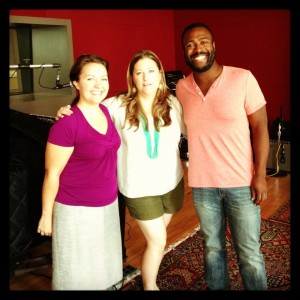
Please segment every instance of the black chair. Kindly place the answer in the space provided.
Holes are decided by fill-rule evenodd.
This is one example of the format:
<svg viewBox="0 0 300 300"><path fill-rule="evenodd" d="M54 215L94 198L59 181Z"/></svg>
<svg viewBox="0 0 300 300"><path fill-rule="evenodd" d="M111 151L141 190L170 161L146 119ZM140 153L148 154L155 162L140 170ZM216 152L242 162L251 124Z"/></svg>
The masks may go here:
<svg viewBox="0 0 300 300"><path fill-rule="evenodd" d="M9 155L9 249L10 271L11 275L15 274L16 269L23 265L23 260L28 252L33 248L51 239L50 238L41 236L36 231L41 212L41 200L42 186L44 175L44 154L49 130L54 121L54 117L46 117L31 115L10 109L9 122L9 146L10 150ZM48 256L45 260L49 261Z"/></svg>

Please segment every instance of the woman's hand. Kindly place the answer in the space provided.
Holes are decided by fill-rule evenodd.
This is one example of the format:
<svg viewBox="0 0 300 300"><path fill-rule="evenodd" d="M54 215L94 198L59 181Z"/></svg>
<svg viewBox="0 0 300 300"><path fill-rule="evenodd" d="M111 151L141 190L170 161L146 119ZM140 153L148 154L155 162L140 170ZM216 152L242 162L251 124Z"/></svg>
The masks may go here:
<svg viewBox="0 0 300 300"><path fill-rule="evenodd" d="M62 107L57 111L57 115L55 116L55 120L59 120L59 119L64 117L64 115L70 116L73 112L71 109L71 105L67 105Z"/></svg>
<svg viewBox="0 0 300 300"><path fill-rule="evenodd" d="M38 233L42 236L52 236L52 218L53 217L49 218L42 216L40 219L37 230L37 234Z"/></svg>

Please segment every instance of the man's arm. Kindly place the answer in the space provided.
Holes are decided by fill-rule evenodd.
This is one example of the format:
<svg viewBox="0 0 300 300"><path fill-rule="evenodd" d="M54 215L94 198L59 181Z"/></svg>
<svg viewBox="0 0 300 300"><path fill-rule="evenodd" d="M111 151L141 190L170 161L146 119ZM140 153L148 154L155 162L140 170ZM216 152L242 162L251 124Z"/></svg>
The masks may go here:
<svg viewBox="0 0 300 300"><path fill-rule="evenodd" d="M267 189L266 174L267 162L269 154L269 143L268 122L266 108L266 106L264 106L254 113L248 116L248 119L251 127L252 135L252 141L255 160L255 171L252 182L251 186L252 190L252 198L256 205L258 205L263 201L267 199Z"/></svg>

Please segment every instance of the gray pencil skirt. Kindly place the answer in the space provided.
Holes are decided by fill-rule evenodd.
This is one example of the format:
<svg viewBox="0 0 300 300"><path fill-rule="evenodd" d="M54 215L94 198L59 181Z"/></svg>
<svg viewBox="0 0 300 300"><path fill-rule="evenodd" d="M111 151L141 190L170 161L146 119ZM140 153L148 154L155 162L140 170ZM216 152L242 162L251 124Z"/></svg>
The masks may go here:
<svg viewBox="0 0 300 300"><path fill-rule="evenodd" d="M122 256L121 237L118 206L118 201L115 201L110 205L103 207L70 206L55 202L54 207L53 232L52 239L52 257L53 263L52 286L52 290L105 290L122 280Z"/></svg>

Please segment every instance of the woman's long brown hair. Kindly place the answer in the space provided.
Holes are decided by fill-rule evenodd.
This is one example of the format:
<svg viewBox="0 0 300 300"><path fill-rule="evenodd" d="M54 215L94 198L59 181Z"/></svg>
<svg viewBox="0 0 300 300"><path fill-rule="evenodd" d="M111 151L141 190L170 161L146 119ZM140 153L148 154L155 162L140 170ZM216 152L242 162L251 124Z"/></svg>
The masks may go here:
<svg viewBox="0 0 300 300"><path fill-rule="evenodd" d="M163 68L161 61L155 53L149 50L143 50L136 53L130 63L127 70L127 83L128 89L126 94L123 94L123 102L122 106L126 106L126 119L129 123L130 127L134 127L138 128L140 123L139 117L142 116L145 120L147 131L148 129L148 123L146 115L136 96L137 96L137 91L133 82L133 72L135 64L141 59L148 58L154 61L162 75L160 85L157 91L153 104L152 109L152 113L154 121L154 126L158 132L161 126L169 126L172 122L170 115L170 106L167 100L171 94L170 90L167 85Z"/></svg>

